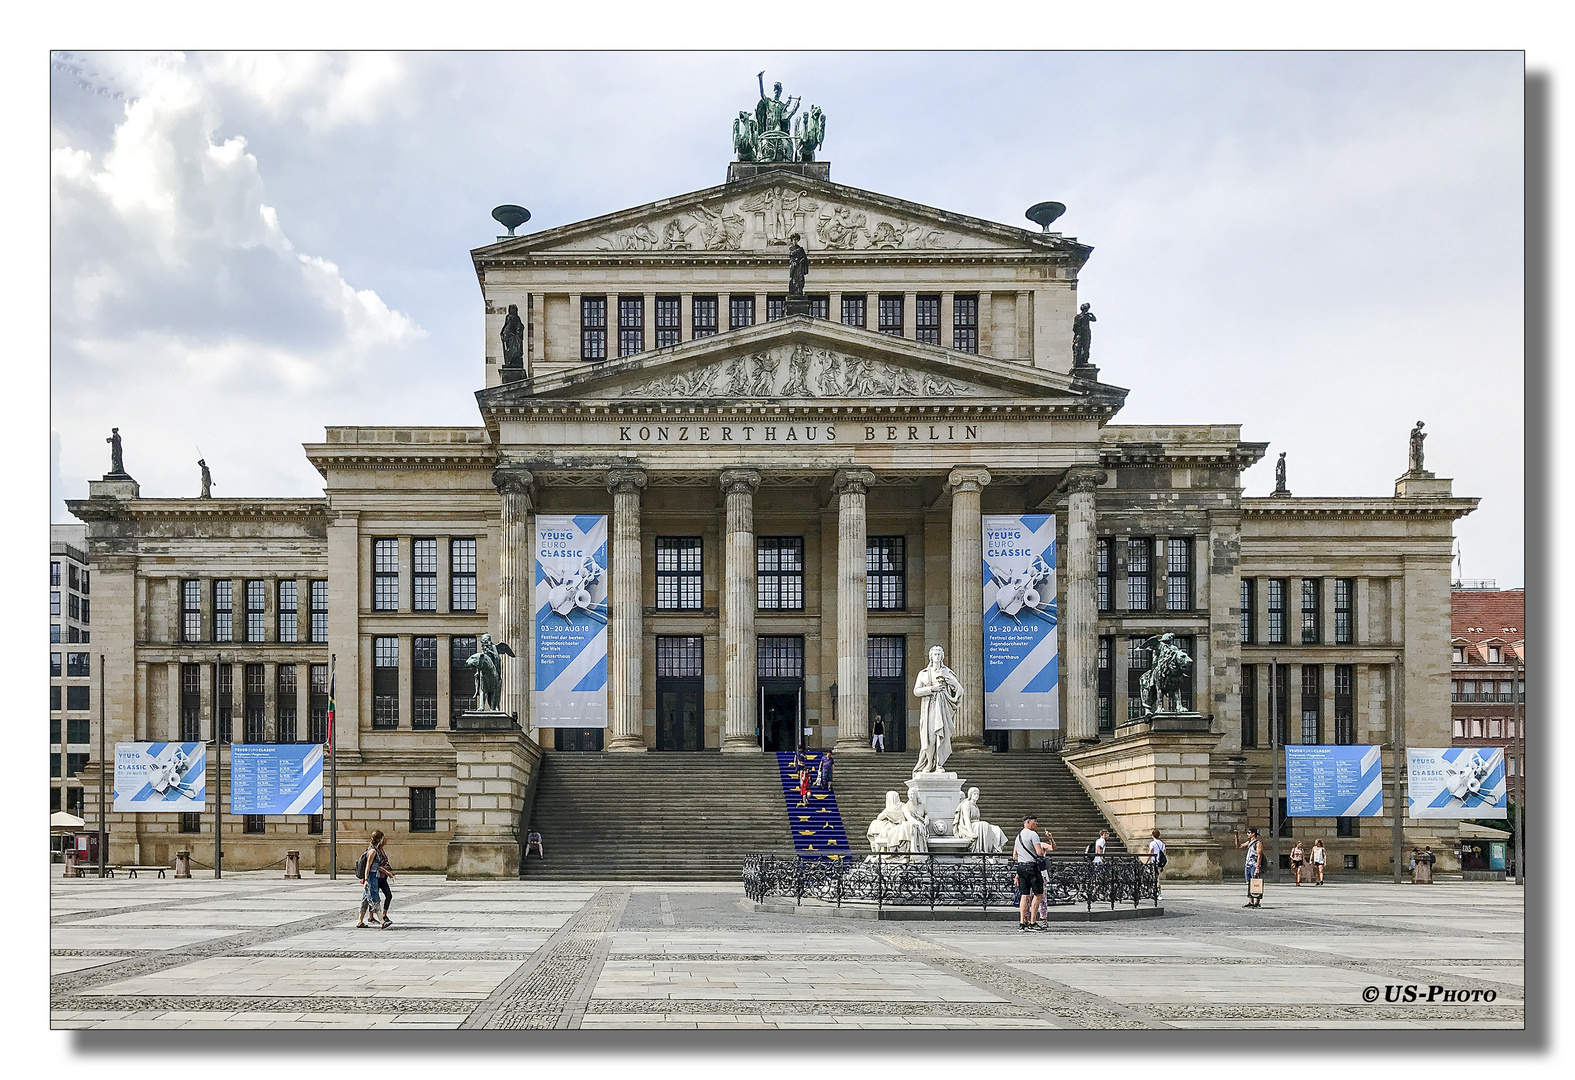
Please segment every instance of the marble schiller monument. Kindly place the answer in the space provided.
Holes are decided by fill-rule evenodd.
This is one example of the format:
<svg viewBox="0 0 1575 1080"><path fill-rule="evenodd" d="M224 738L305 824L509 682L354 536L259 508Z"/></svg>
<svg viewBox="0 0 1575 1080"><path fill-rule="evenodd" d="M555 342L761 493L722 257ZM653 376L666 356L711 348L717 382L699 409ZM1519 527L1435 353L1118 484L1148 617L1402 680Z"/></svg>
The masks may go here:
<svg viewBox="0 0 1575 1080"><path fill-rule="evenodd" d="M1229 831L1269 821L1269 662L1278 663L1277 709L1288 740L1392 744L1398 716L1408 744L1448 746L1451 522L1473 509L1396 437L1393 496L1243 498L1242 474L1269 450L1232 424L1121 425L1123 362L1090 354L1089 311L1077 288L1092 247L1056 232L985 221L835 182L818 150L827 121L817 108L792 133L790 105L761 84L761 103L735 125L736 160L718 186L488 244L472 251L488 345L475 370L477 424L465 427L331 426L303 450L324 478L323 498L144 498L120 461L70 510L87 523L94 570L95 649L105 652L110 740L210 738L215 715L232 717L234 738L321 739L330 653L336 657L340 816L345 835L388 829L402 865L473 874L515 873L522 816L551 817L536 788L543 752L651 753L651 783L671 784L673 752L720 753L737 762L804 741L847 757L869 753L873 696L895 751L918 750L921 706L911 691L929 645L940 644L961 691L950 734L951 768L966 778L987 748L1013 755L1059 754L1129 845L1159 826L1170 846L1170 876L1215 876L1240 865ZM981 641L981 513L1056 515L1060 731L985 731ZM609 515L607 728L562 729L532 707L534 515ZM111 815L111 862L160 861L212 834L209 819ZM264 865L303 845L328 858L315 821L225 819L229 865ZM1297 821L1297 835L1325 837L1331 866L1387 873L1390 819ZM1197 723L1148 722L1138 681L1161 634L1192 659L1169 699ZM518 722L472 731L452 722L476 703L472 655L482 634L515 647L499 657L498 710ZM1408 820L1405 838L1452 858L1453 822ZM983 816L1014 826L1011 793L985 786Z"/></svg>

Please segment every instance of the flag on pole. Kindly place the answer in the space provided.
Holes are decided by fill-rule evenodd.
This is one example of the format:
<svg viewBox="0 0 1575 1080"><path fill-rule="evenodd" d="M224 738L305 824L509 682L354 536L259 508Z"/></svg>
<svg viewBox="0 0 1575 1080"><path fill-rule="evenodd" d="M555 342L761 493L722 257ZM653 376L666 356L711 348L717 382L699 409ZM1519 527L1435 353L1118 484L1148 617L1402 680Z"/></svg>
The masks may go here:
<svg viewBox="0 0 1575 1080"><path fill-rule="evenodd" d="M327 722L327 735L325 747L325 753L330 756L334 753L335 735L335 675L331 660L331 676L328 697Z"/></svg>

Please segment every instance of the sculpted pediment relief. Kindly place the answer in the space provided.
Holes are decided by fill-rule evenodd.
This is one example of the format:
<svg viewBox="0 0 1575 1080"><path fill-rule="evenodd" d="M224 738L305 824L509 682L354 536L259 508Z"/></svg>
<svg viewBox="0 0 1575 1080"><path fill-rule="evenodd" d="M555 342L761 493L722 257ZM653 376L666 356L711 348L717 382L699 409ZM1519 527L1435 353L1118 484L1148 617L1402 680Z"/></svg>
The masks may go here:
<svg viewBox="0 0 1575 1080"><path fill-rule="evenodd" d="M719 399L736 400L768 399L795 400L822 398L935 398L1000 396L998 391L926 371L800 342L778 345L611 386L591 396L599 398Z"/></svg>

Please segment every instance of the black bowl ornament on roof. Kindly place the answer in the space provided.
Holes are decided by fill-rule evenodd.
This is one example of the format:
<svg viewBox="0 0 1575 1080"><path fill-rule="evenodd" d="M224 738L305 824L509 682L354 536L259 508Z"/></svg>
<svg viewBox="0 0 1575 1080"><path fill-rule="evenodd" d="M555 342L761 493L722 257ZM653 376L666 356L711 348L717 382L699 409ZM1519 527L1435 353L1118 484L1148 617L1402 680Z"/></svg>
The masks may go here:
<svg viewBox="0 0 1575 1080"><path fill-rule="evenodd" d="M530 220L531 215L527 208L512 204L505 204L493 208L492 217L506 228L509 236L514 236L517 228Z"/></svg>
<svg viewBox="0 0 1575 1080"><path fill-rule="evenodd" d="M1065 204L1055 201L1046 201L1032 205L1025 213L1026 217L1040 226L1042 231L1049 232L1049 226L1067 210Z"/></svg>

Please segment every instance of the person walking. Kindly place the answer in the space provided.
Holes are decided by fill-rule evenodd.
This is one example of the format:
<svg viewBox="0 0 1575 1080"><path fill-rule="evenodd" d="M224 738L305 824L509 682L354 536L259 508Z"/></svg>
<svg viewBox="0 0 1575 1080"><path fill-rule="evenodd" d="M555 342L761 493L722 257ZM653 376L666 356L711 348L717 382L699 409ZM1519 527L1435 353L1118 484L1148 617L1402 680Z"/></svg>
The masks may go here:
<svg viewBox="0 0 1575 1080"><path fill-rule="evenodd" d="M882 716L878 713L874 719L871 730L872 734L871 741L872 749L876 752L884 752L884 740L885 728Z"/></svg>
<svg viewBox="0 0 1575 1080"><path fill-rule="evenodd" d="M382 909L381 926L384 930L393 924L388 914L392 898L389 880L394 876L385 852L386 836L382 837L374 842L380 858L378 883L382 898Z"/></svg>
<svg viewBox="0 0 1575 1080"><path fill-rule="evenodd" d="M817 762L816 786L824 790L830 790L832 783L832 774L833 766L832 755L830 751L822 751Z"/></svg>
<svg viewBox="0 0 1575 1080"><path fill-rule="evenodd" d="M364 928L369 925L367 921L369 916L381 926L380 867L383 857L378 843L385 838L383 832L377 829L372 835L367 849L357 862L357 873L363 889L356 928Z"/></svg>
<svg viewBox="0 0 1575 1080"><path fill-rule="evenodd" d="M1261 883L1259 893L1254 895L1252 889L1253 879L1261 877L1262 843L1257 829L1249 827L1246 841L1240 841L1237 830L1233 829L1233 840L1238 841L1238 848L1245 848L1244 874L1248 889L1248 901L1246 907L1261 907Z"/></svg>
<svg viewBox="0 0 1575 1080"><path fill-rule="evenodd" d="M1041 840L1037 827L1037 817L1031 814L1023 819L1023 827L1014 842L1013 856L1017 866L1017 885L1020 895L1020 916L1019 933L1040 930L1037 920L1039 908L1043 906L1044 882L1039 859L1051 849Z"/></svg>
<svg viewBox="0 0 1575 1080"><path fill-rule="evenodd" d="M1089 846L1085 853L1093 856L1092 864L1096 866L1102 865L1108 838L1108 830L1101 830L1099 835Z"/></svg>
<svg viewBox="0 0 1575 1080"><path fill-rule="evenodd" d="M1162 899L1159 882L1160 875L1168 861L1165 845L1157 828L1151 831L1151 838L1148 849L1150 863L1154 870L1156 889L1156 901Z"/></svg>
<svg viewBox="0 0 1575 1080"><path fill-rule="evenodd" d="M1299 839L1294 845L1290 854L1290 860L1293 871L1295 885L1299 886L1301 882L1302 869L1305 859L1305 852Z"/></svg>
<svg viewBox="0 0 1575 1080"><path fill-rule="evenodd" d="M1321 885L1324 881L1324 873L1326 861L1326 849L1323 841L1320 837L1315 842L1311 852L1312 868L1316 876L1316 884Z"/></svg>
<svg viewBox="0 0 1575 1080"><path fill-rule="evenodd" d="M1049 931L1048 902L1041 896L1038 906L1038 917L1035 923L1039 929L1045 931ZM1056 852L1057 845L1049 831L1047 826L1042 835L1042 856Z"/></svg>
<svg viewBox="0 0 1575 1080"><path fill-rule="evenodd" d="M798 776L799 807L803 807L807 805L810 789L810 775L808 769L804 768L799 771Z"/></svg>

